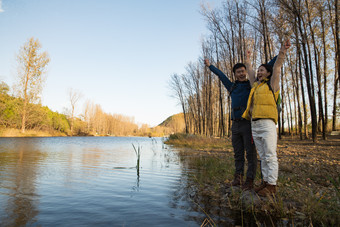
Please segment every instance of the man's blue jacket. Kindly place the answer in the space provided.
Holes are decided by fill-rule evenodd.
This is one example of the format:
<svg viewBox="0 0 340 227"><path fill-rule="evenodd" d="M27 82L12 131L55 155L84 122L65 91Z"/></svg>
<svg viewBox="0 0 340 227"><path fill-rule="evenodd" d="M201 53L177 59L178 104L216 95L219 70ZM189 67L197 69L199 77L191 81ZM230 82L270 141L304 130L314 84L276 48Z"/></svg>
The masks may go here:
<svg viewBox="0 0 340 227"><path fill-rule="evenodd" d="M243 120L243 118L241 117L247 106L247 103L251 87L249 80L243 82L239 81L231 82L224 73L214 66L210 64L209 68L213 73L217 75L230 94L232 102L231 106L232 110L231 116L231 120Z"/></svg>

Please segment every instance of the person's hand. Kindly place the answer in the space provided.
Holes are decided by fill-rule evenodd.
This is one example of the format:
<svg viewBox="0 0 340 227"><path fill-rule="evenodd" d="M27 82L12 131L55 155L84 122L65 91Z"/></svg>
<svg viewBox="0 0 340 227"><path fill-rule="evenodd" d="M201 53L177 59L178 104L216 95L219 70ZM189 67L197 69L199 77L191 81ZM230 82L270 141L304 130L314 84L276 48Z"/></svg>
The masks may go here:
<svg viewBox="0 0 340 227"><path fill-rule="evenodd" d="M250 60L251 51L249 50L247 50L246 53L246 59L249 60Z"/></svg>
<svg viewBox="0 0 340 227"><path fill-rule="evenodd" d="M290 41L288 38L283 44L281 47L281 50L285 51L289 49L291 45Z"/></svg>
<svg viewBox="0 0 340 227"><path fill-rule="evenodd" d="M204 59L204 63L208 68L210 65L210 61L208 59Z"/></svg>

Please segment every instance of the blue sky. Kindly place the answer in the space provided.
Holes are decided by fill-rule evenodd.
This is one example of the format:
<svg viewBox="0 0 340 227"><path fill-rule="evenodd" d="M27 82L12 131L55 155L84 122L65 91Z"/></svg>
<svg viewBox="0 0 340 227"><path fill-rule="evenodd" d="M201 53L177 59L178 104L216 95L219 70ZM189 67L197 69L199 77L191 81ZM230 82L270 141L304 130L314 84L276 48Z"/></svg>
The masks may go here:
<svg viewBox="0 0 340 227"><path fill-rule="evenodd" d="M79 114L83 109L83 102L88 99L101 106L106 113L119 114L134 117L136 123L144 123L154 126L160 123L171 115L181 112L180 107L172 96L168 85L170 77L173 73L184 73L186 65L197 60L200 53L201 39L207 32L206 24L203 17L199 12L202 1L198 0L119 0L4 0L0 1L0 79L12 86L16 72L15 63L15 57L22 45L31 37L38 38L42 45L42 49L48 52L51 59L48 69L47 79L43 92L42 103L55 111L61 112L70 106L67 93L69 88L79 91L84 95L77 107ZM222 0L206 0L213 8L221 5Z"/></svg>

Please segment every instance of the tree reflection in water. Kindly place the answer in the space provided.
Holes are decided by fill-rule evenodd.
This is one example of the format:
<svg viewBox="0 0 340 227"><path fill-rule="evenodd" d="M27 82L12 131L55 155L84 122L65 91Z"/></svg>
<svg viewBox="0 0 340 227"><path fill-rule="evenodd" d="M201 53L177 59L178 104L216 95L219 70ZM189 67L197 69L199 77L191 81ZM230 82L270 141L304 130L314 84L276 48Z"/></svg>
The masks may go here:
<svg viewBox="0 0 340 227"><path fill-rule="evenodd" d="M0 226L26 226L34 224L36 222L35 218L39 212L37 208L39 201L36 191L37 180L39 172L39 165L45 157L44 153L43 153L32 146L23 139L20 143L16 143L11 150L3 149L7 151L1 153L0 160L1 165L0 178L0 187L3 193L8 197L6 205L2 203L3 209L5 206L6 216L1 218Z"/></svg>
<svg viewBox="0 0 340 227"><path fill-rule="evenodd" d="M218 225L226 226L241 223L237 221L240 214L231 212L225 199L218 196L223 187L211 182L224 182L226 174L232 174L232 169L228 164L228 160L215 156L210 159L187 153L180 154L175 150L157 140L141 138L74 138L27 139L23 138L10 140L6 139L6 145L0 142L0 199L1 203L0 212L0 226L16 226L49 225L53 223L69 225L83 223L117 223L118 218L123 223L137 223L141 220L145 223L173 224L183 225L189 223L196 223L201 225L207 217L206 212L214 221ZM135 168L136 161L131 141L135 141L143 143L143 149L141 154L140 171ZM101 218L95 219L90 215L96 215ZM157 212L159 217L153 217Z"/></svg>

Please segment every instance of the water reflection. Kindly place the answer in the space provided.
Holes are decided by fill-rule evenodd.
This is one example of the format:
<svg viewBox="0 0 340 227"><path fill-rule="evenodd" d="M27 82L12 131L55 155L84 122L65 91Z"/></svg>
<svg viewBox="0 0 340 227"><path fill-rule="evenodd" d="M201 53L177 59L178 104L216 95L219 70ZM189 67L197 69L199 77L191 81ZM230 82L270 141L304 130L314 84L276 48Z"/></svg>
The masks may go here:
<svg viewBox="0 0 340 227"><path fill-rule="evenodd" d="M173 186L178 179L181 171L176 155L170 149L166 149L160 139L132 138L72 138L0 138L0 204L0 226L49 226L62 225L77 226L81 225L88 226L100 225L109 226L129 226L152 225L171 226L176 225L185 226L194 224L183 219L183 210L169 206L169 196L173 190ZM141 152L140 169L136 169L136 158L131 143L141 144L142 148Z"/></svg>
<svg viewBox="0 0 340 227"><path fill-rule="evenodd" d="M197 171L191 161L181 161L177 152L162 143L162 139L138 138L83 137L71 138L0 138L0 205L0 226L28 226L32 225L43 226L93 226L97 225L110 226L196 226L202 224L206 216L204 212L212 213L212 200L202 194L198 189L194 176ZM136 168L137 157L132 147L132 143L141 145L140 167ZM216 205L217 209L223 206Z"/></svg>
<svg viewBox="0 0 340 227"><path fill-rule="evenodd" d="M0 161L1 165L0 178L1 197L8 196L7 201L1 205L6 211L6 216L1 215L1 226L21 226L30 225L34 223L39 212L37 207L39 203L39 197L37 194L36 183L39 172L39 165L46 157L42 152L24 141L18 143L11 149L1 152Z"/></svg>

